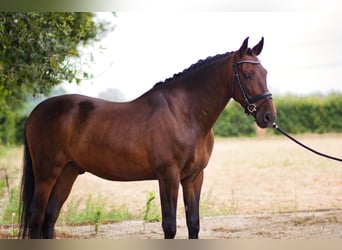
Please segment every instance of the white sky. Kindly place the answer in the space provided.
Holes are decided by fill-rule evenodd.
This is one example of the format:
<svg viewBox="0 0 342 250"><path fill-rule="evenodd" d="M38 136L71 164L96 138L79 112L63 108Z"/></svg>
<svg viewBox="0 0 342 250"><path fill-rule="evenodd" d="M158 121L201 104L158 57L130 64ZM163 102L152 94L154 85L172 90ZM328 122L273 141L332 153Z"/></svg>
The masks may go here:
<svg viewBox="0 0 342 250"><path fill-rule="evenodd" d="M111 20L116 26L115 30L107 35L100 43L104 50L95 53L95 63L90 67L95 79L83 81L79 86L68 84L64 85L67 92L96 96L100 92L109 88L115 88L124 93L127 99L133 99L150 89L154 84L167 78L183 70L199 60L215 54L238 50L244 40L248 35L251 47L258 43L261 37L265 38L264 49L259 58L268 72L268 85L273 94L284 94L289 92L295 94L326 93L333 91L342 92L342 12L325 11L296 12L159 12L118 12L116 18L109 13L101 13L99 17Z"/></svg>

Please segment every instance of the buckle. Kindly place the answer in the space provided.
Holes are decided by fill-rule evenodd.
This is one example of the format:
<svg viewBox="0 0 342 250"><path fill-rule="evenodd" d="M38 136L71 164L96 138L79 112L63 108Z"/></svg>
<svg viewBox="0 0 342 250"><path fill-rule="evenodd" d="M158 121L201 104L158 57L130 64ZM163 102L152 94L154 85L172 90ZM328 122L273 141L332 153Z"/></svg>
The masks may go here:
<svg viewBox="0 0 342 250"><path fill-rule="evenodd" d="M248 104L246 108L249 113L252 114L256 112L257 110L256 109L256 105L254 104Z"/></svg>

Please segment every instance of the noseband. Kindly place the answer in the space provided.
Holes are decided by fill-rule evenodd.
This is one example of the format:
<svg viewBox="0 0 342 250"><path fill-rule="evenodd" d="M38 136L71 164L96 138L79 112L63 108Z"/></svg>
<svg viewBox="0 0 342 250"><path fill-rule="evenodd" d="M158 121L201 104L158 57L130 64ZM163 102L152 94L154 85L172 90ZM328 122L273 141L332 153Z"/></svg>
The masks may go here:
<svg viewBox="0 0 342 250"><path fill-rule="evenodd" d="M270 92L266 92L255 96L251 98L249 98L249 97L244 86L241 81L239 76L238 65L245 63L258 64L262 63L260 61L244 60L237 62L235 58L234 59L233 65L234 69L234 77L232 87L232 95L234 95L235 86L235 82L237 82L243 95L244 99L246 103L245 111L249 116L250 114L255 115L257 111L257 109L256 102L262 99L269 100L267 99L272 99L272 95ZM261 107L264 103L264 102L260 105Z"/></svg>

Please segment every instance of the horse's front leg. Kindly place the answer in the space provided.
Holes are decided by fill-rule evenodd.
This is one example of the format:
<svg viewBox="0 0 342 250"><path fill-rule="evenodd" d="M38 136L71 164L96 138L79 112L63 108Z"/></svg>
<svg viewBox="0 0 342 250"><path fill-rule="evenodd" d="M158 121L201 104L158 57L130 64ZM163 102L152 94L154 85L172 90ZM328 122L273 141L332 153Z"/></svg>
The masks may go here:
<svg viewBox="0 0 342 250"><path fill-rule="evenodd" d="M186 179L182 181L183 191L183 195L185 208L187 225L188 229L188 235L189 239L197 239L199 232L200 228L199 209L199 205L201 189L203 181L203 169L194 177Z"/></svg>
<svg viewBox="0 0 342 250"><path fill-rule="evenodd" d="M176 234L176 222L177 202L178 198L179 180L179 172L170 170L168 174L164 174L163 176L159 178L159 185L161 205L162 215L162 226L164 233L164 239L173 239Z"/></svg>

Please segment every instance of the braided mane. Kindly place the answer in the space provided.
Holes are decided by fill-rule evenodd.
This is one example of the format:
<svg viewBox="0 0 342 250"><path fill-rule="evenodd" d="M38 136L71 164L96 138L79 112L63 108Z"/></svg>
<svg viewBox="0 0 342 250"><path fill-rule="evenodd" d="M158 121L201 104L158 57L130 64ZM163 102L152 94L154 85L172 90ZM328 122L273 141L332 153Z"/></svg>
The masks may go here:
<svg viewBox="0 0 342 250"><path fill-rule="evenodd" d="M188 68L179 73L174 74L172 77L168 78L164 81L161 81L155 84L154 87L159 86L157 85L163 84L182 76L200 68L209 65L222 58L229 56L233 52L229 52L222 54L218 54L214 56L210 56L205 59L202 59L197 62L193 64Z"/></svg>

